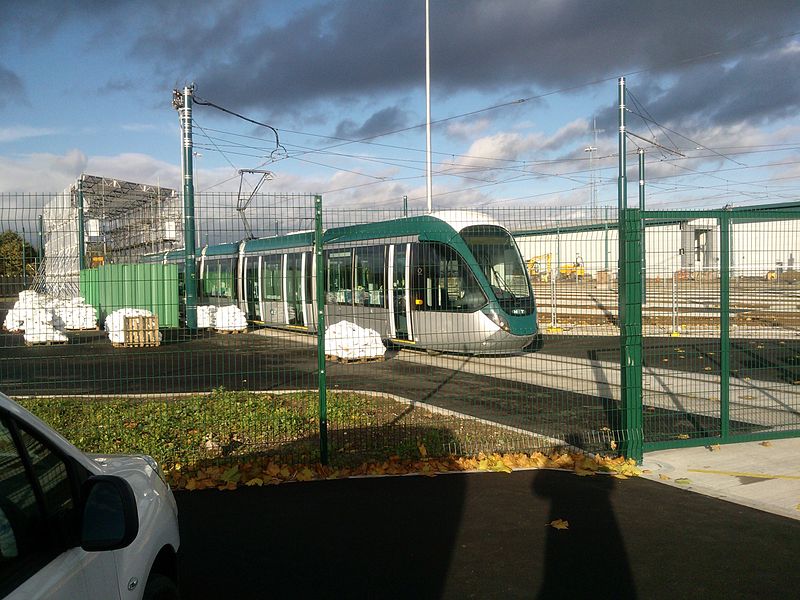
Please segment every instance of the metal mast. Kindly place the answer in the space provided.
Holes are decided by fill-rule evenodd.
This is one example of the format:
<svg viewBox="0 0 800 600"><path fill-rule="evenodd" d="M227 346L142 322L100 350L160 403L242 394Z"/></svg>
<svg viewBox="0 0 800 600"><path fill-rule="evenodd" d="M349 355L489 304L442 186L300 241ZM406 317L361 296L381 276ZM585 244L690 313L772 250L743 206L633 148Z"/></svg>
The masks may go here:
<svg viewBox="0 0 800 600"><path fill-rule="evenodd" d="M197 292L196 249L194 207L194 201L192 139L192 102L194 90L194 85L184 87L183 93L176 89L173 93L173 105L179 112L182 135L183 198L184 202L184 244L185 266L186 313L186 327L191 331L197 330Z"/></svg>

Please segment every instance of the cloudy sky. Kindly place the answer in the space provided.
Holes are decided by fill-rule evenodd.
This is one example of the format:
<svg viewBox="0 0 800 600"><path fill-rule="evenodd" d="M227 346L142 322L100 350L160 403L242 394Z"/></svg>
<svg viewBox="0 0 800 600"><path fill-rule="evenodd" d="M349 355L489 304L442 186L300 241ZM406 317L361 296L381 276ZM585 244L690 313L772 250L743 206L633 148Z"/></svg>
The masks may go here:
<svg viewBox="0 0 800 600"><path fill-rule="evenodd" d="M171 105L172 90L194 82L197 97L277 129L280 148L272 131L205 105L194 106L196 189L219 192L239 189L238 169L268 169L275 174L264 190L323 194L328 206L401 206L404 194L413 208L425 204L425 0L238 0L195 2L156 0L4 0L0 10L0 192L53 192L65 188L82 172L177 188L180 180L179 117ZM800 190L800 14L796 0L653 0L646 2L555 0L431 0L431 34L434 206L590 206L595 188L597 206L616 206L617 148L617 77L625 75L629 90L627 123L634 136L628 141L629 163L635 170L637 145L646 149L649 205L680 209L795 201ZM630 198L636 198L636 173L631 170Z"/></svg>

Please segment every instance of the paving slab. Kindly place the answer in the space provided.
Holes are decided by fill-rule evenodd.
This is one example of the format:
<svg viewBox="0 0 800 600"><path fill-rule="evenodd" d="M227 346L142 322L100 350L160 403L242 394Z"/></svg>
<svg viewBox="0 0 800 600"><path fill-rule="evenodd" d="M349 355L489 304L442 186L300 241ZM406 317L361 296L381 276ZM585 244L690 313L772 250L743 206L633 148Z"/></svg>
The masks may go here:
<svg viewBox="0 0 800 600"><path fill-rule="evenodd" d="M749 442L725 445L665 450L646 453L643 460L644 477L661 483L794 519L800 520L800 437L759 442Z"/></svg>

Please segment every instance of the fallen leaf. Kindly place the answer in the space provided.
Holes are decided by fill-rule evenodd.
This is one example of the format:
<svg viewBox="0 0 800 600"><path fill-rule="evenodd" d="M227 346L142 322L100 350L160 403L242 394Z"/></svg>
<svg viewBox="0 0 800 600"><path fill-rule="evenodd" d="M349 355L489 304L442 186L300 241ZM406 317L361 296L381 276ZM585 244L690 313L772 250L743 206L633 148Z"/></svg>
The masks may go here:
<svg viewBox="0 0 800 600"><path fill-rule="evenodd" d="M663 481L669 481L671 478L668 476L664 474L659 474L659 479Z"/></svg>
<svg viewBox="0 0 800 600"><path fill-rule="evenodd" d="M716 445L712 445L708 446L709 451L714 452L722 450L720 444L714 444Z"/></svg>
<svg viewBox="0 0 800 600"><path fill-rule="evenodd" d="M765 447L769 447L773 445L772 444L770 441L764 441L759 444L760 445Z"/></svg>
<svg viewBox="0 0 800 600"><path fill-rule="evenodd" d="M679 439L683 440L685 439L689 439L689 435L687 434L680 434L676 436L678 440Z"/></svg>
<svg viewBox="0 0 800 600"><path fill-rule="evenodd" d="M557 519L550 522L549 525L553 528L559 530L567 530L569 526L568 521L561 519Z"/></svg>
<svg viewBox="0 0 800 600"><path fill-rule="evenodd" d="M418 445L418 449L421 457L423 457L423 458L427 456L427 450L423 442Z"/></svg>
<svg viewBox="0 0 800 600"><path fill-rule="evenodd" d="M249 480L244 484L247 486L256 486L260 487L264 485L264 483L263 479L259 478L254 478Z"/></svg>
<svg viewBox="0 0 800 600"><path fill-rule="evenodd" d="M305 467L298 472L296 477L297 481L309 481L313 479L314 475L312 471L307 467Z"/></svg>
<svg viewBox="0 0 800 600"><path fill-rule="evenodd" d="M610 446L612 450L616 450L617 446L617 444L615 440L611 440L610 445Z"/></svg>
<svg viewBox="0 0 800 600"><path fill-rule="evenodd" d="M234 466L227 470L223 473L221 479L228 484L235 484L239 482L241 478L241 473L239 473L239 469L238 465L234 465Z"/></svg>
<svg viewBox="0 0 800 600"><path fill-rule="evenodd" d="M689 485L691 484L691 480L687 478L680 478L675 480L675 483L681 485Z"/></svg>

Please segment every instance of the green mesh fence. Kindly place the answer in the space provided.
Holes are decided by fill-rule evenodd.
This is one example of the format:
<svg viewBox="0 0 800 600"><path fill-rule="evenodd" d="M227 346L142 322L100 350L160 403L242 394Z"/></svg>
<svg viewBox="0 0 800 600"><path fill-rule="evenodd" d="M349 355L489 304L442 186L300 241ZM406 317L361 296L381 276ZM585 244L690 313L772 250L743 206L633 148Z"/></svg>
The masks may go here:
<svg viewBox="0 0 800 600"><path fill-rule="evenodd" d="M187 278L182 225L171 191L154 189L145 197L113 196L100 185L85 193L81 228L76 193L4 196L0 211L0 316L5 327L0 338L0 388L52 424L83 450L94 452L147 452L166 465L214 463L273 455L285 462L327 461L336 466L375 460L532 451L568 446L608 454L675 445L794 435L799 431L796 270L798 223L792 210L645 213L644 244L635 213L625 235L637 233L624 259L628 281L623 301L639 303L641 322L620 329L619 224L616 209L517 208L403 214L402 210L342 210L310 195L256 195L244 210L236 194L196 195L196 279ZM621 346L641 347L639 381L621 385ZM630 293L631 269L642 269L641 301ZM186 326L190 312L196 314L196 327ZM318 326L324 316L324 345Z"/></svg>

